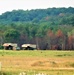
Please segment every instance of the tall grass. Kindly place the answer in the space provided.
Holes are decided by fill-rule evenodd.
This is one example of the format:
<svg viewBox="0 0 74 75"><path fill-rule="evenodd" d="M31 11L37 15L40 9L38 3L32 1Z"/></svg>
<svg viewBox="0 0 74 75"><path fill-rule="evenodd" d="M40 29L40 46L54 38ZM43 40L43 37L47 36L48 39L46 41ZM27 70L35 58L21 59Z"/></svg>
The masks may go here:
<svg viewBox="0 0 74 75"><path fill-rule="evenodd" d="M44 73L48 75L74 75L74 69L68 69L70 70L66 69L52 69L53 68L57 68L55 67L59 68L64 67L70 68L74 68L74 59L73 61L74 55L74 51L58 51L52 50L54 51L46 50L45 51L39 50L38 51L36 50L32 51L30 50L31 51L27 50L23 51L23 50L18 51L6 50L0 50L0 61L2 61L2 72L1 70L0 75L19 75L20 72L26 72L27 74L28 75L33 75L39 73ZM31 66L29 68L25 65L28 64ZM47 64L48 65L47 67L49 68L46 68L46 66ZM51 69L48 67L51 67L52 65L52 68ZM31 60L33 61L35 62L31 62ZM43 59L45 60L42 60ZM18 70L15 70L16 69Z"/></svg>
<svg viewBox="0 0 74 75"><path fill-rule="evenodd" d="M15 72L3 72L5 71L1 72L0 71L0 75L19 75L19 74L24 72L25 73L27 74L25 75L35 75L39 73L42 73L48 75L74 75L74 71L72 70L67 71L69 70L39 70L41 71L35 70L29 70L27 71L23 71L17 72L19 71Z"/></svg>

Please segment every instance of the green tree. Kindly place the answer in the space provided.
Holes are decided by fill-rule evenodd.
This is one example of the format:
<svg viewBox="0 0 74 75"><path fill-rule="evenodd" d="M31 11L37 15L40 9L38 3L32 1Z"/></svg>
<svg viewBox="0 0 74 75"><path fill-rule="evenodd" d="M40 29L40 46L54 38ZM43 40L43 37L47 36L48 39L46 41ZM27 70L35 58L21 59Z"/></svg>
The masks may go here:
<svg viewBox="0 0 74 75"><path fill-rule="evenodd" d="M7 32L6 30L4 34L5 38L5 42L18 42L20 35L20 34L17 30L13 29L8 29Z"/></svg>

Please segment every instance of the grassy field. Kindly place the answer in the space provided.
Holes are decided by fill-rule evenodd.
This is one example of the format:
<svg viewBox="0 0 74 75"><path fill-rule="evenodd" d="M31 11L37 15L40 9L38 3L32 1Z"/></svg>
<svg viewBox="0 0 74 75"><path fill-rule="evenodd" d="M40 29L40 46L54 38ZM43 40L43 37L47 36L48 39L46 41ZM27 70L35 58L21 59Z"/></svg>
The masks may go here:
<svg viewBox="0 0 74 75"><path fill-rule="evenodd" d="M0 61L2 66L1 67L1 71L7 73L6 75L19 75L20 72L26 72L27 74L28 75L34 75L35 72L35 74L38 73L44 73L48 75L74 75L74 51L53 51L55 50L51 51L50 50L44 51L40 51L42 50L36 51L38 50L30 51L12 51L0 50Z"/></svg>

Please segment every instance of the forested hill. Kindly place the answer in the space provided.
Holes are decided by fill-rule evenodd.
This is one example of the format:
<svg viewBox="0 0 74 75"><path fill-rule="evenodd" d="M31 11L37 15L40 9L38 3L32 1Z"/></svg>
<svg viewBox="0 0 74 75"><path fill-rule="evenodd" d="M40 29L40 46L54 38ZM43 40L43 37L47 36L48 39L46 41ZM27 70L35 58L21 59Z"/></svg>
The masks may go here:
<svg viewBox="0 0 74 75"><path fill-rule="evenodd" d="M29 10L23 11L25 10L14 10L10 12L6 12L1 15L0 16L0 44L2 47L2 44L6 42L9 43L16 43L20 46L25 43L28 44L28 43L32 44L36 44L37 45L37 49L61 49L66 50L64 49L74 50L74 8L72 7L68 7L70 8L53 8L43 9Z"/></svg>
<svg viewBox="0 0 74 75"><path fill-rule="evenodd" d="M6 12L1 15L0 16L0 24L6 24L4 25L9 24L15 22L26 22L39 23L46 22L50 25L53 25L51 24L56 25L62 25L66 24L73 25L74 23L74 8L72 7L68 7L70 8L53 8L43 9L29 10L23 11L25 10L14 10L10 12Z"/></svg>

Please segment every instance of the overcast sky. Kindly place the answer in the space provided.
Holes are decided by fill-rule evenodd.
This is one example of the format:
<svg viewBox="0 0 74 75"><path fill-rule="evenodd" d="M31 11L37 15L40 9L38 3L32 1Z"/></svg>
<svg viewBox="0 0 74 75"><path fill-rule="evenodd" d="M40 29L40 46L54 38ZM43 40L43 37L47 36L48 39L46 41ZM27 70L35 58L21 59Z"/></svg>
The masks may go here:
<svg viewBox="0 0 74 75"><path fill-rule="evenodd" d="M74 7L74 0L0 0L0 14L5 13L3 12L9 11L21 9L25 10L29 9L27 10L36 9L42 8L42 9L54 7Z"/></svg>

